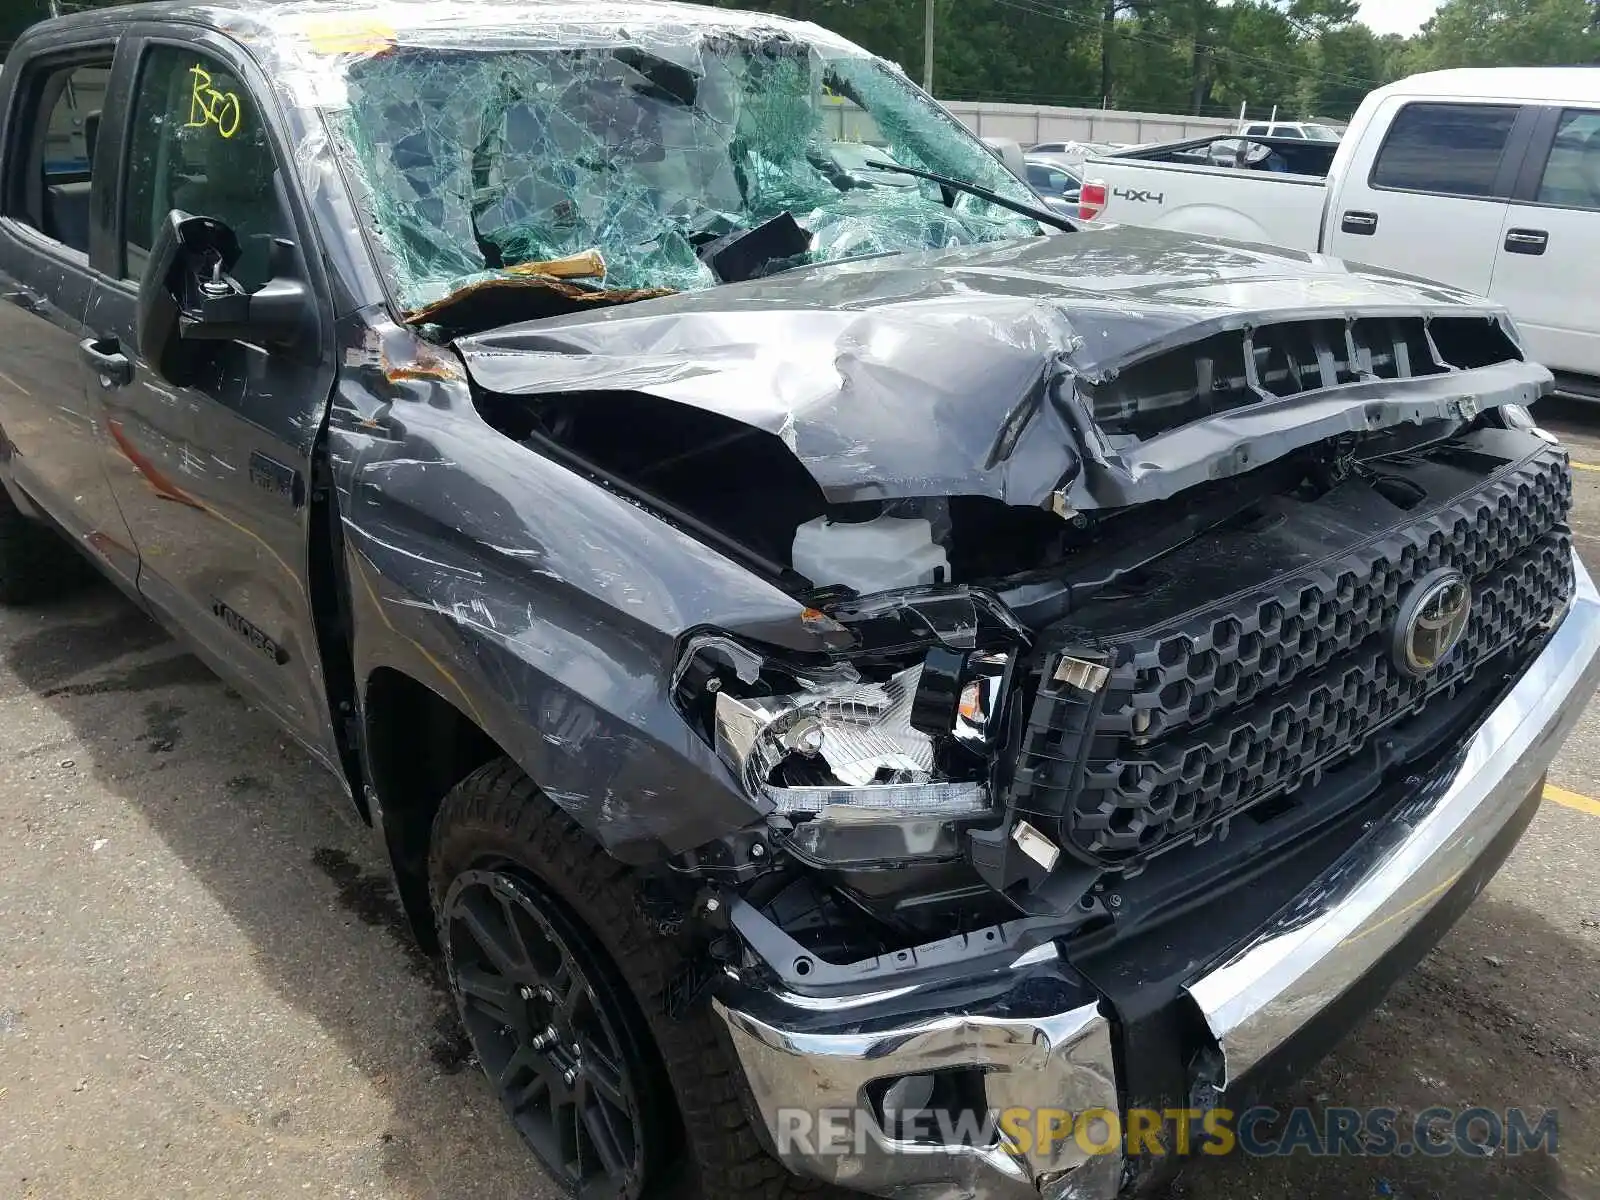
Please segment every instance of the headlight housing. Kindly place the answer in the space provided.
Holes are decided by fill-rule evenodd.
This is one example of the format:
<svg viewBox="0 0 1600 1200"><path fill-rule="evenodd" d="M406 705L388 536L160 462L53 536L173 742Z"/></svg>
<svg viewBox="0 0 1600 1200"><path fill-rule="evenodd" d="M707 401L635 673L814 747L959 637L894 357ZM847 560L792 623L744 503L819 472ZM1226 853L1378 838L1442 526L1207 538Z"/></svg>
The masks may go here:
<svg viewBox="0 0 1600 1200"><path fill-rule="evenodd" d="M714 739L720 757L739 774L747 789L770 800L786 816L830 816L837 806L853 809L857 818L870 809L892 816L937 816L966 815L988 809L986 758L954 769L974 779L941 778L937 732L915 728L910 721L926 669L919 663L880 681L826 683L788 695L739 699L723 690L716 696ZM973 730L987 746L987 721L956 718L944 733L953 738Z"/></svg>
<svg viewBox="0 0 1600 1200"><path fill-rule="evenodd" d="M854 646L826 659L804 662L715 632L690 638L673 679L679 707L695 723L752 798L767 802L792 825L791 850L828 863L955 856L957 826L990 818L994 751L1001 738L1011 674L1027 639L1025 633L994 598L968 589L912 589L831 607L826 616L854 634Z"/></svg>
<svg viewBox="0 0 1600 1200"><path fill-rule="evenodd" d="M1504 404L1497 409L1501 423L1505 428L1526 431L1531 433L1552 445L1560 445L1560 439L1554 434L1541 427L1532 413L1527 407L1519 404Z"/></svg>

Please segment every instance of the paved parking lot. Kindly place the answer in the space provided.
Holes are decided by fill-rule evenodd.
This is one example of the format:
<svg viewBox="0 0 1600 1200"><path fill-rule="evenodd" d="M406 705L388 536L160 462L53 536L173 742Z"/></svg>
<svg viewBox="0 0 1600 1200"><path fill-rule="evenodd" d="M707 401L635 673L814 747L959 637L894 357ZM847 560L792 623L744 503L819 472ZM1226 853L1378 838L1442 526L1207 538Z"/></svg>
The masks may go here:
<svg viewBox="0 0 1600 1200"><path fill-rule="evenodd" d="M554 1199L480 1083L429 967L407 944L378 860L362 834L335 815L336 787L303 753L108 589L94 589L49 612L0 612L0 1197L345 1197ZM1378 1197L1600 1197L1600 1126L1592 1101L1600 1076L1600 802L1600 710L1592 709L1556 767L1551 797L1512 860L1437 952L1315 1077L1285 1097L1286 1103L1560 1109L1558 1158L1218 1161L1180 1183L1177 1194L1197 1200ZM1600 568L1600 409L1547 402L1540 416L1569 439L1579 462L1577 534L1591 568Z"/></svg>

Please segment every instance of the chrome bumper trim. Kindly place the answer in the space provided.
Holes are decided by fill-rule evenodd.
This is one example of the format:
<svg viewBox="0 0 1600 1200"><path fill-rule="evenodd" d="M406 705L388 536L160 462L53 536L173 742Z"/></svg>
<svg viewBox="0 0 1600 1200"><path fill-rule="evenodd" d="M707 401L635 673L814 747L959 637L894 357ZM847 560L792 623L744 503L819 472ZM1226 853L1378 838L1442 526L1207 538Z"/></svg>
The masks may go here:
<svg viewBox="0 0 1600 1200"><path fill-rule="evenodd" d="M1579 561L1573 606L1541 652L1461 751L1456 772L1414 800L1323 878L1316 890L1304 894L1232 958L1188 988L1224 1054L1225 1085L1239 1078L1341 995L1413 929L1501 831L1540 780L1600 682L1600 594Z"/></svg>
<svg viewBox="0 0 1600 1200"><path fill-rule="evenodd" d="M1001 1146L935 1145L894 1140L876 1121L866 1095L867 1085L881 1079L962 1067L984 1067L988 1103L995 1112L1015 1108L1119 1111L1109 1024L1093 1005L1057 1015L1026 1019L952 1015L881 1033L817 1034L784 1030L717 1002L715 1009L726 1023L750 1087L779 1154L790 1168L859 1191L900 1198L997 1200L1109 1200L1121 1186L1121 1152L1089 1155L1069 1135L1039 1153L1013 1154ZM825 1154L819 1146L796 1150L787 1111L817 1116L845 1110L863 1124L865 1137L847 1139L849 1153Z"/></svg>
<svg viewBox="0 0 1600 1200"><path fill-rule="evenodd" d="M1222 1050L1226 1087L1322 1012L1401 941L1482 855L1536 786L1600 682L1600 593L1579 562L1575 596L1570 611L1524 674L1456 755L1453 773L1420 784L1420 791L1228 960L1187 989ZM1094 1005L1034 1020L948 1015L880 1033L819 1033L786 1030L718 1002L715 1010L726 1024L755 1104L778 1146L785 1112L857 1111L867 1117L868 1139L841 1155L781 1153L790 1169L865 1192L914 1200L1115 1200L1124 1178L1121 1154L1087 1155L1069 1138L1042 1157L986 1148L916 1144L892 1140L871 1118L865 1088L875 1080L965 1066L982 1066L991 1108L1119 1109L1110 1025Z"/></svg>

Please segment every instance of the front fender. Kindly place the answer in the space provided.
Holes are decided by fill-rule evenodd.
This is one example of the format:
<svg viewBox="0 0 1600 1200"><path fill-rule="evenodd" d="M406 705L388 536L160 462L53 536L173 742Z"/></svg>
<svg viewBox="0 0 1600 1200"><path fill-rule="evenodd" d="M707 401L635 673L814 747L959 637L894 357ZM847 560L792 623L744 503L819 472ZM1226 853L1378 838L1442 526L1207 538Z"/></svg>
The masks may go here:
<svg viewBox="0 0 1600 1200"><path fill-rule="evenodd" d="M350 586L355 674L362 681L382 667L394 668L433 689L479 726L561 807L617 857L634 862L686 850L759 819L763 814L674 708L668 690L681 635L708 625L799 648L815 648L798 601L660 519L494 430L475 412L464 381L412 379L391 387L380 423L356 409L375 411L355 380L345 380L330 428L329 450L338 492Z"/></svg>

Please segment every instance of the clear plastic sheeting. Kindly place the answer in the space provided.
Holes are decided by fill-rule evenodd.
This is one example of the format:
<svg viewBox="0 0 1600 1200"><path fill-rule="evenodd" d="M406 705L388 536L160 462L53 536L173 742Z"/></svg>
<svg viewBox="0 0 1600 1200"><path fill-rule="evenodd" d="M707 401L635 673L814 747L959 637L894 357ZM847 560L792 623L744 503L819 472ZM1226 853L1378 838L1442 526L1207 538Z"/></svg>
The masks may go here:
<svg viewBox="0 0 1600 1200"><path fill-rule="evenodd" d="M864 255L953 247L1039 234L1037 223L973 197L872 168L875 160L892 161L977 183L1023 203L1032 197L975 138L888 65L812 26L721 10L662 4L556 5L512 8L473 5L470 24L452 30L436 16L388 25L367 15L348 30L317 18L315 6L291 6L304 71L338 75L302 89L317 95L333 130L336 150L365 193L372 229L390 261L396 297L415 320L437 310L441 302L487 283L538 287L553 296L549 309L710 287L721 281L705 259L705 247L789 214L810 238L805 252L765 262L755 274ZM603 269L590 278L540 273L537 264L568 261L594 255ZM503 25L485 25L485 12L502 14Z"/></svg>

